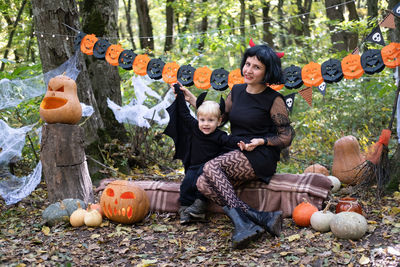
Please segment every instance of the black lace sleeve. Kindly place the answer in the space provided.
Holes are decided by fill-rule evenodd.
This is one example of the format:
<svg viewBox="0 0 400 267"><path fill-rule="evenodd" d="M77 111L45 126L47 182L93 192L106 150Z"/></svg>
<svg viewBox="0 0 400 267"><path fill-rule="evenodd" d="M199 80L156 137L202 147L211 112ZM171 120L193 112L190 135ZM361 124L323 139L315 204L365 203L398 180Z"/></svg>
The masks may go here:
<svg viewBox="0 0 400 267"><path fill-rule="evenodd" d="M270 111L271 117L275 124L277 128L278 133L276 136L268 137L268 145L273 146L279 146L280 148L284 148L290 146L295 134L294 128L290 125L290 121L288 111L284 101L281 97L276 97Z"/></svg>

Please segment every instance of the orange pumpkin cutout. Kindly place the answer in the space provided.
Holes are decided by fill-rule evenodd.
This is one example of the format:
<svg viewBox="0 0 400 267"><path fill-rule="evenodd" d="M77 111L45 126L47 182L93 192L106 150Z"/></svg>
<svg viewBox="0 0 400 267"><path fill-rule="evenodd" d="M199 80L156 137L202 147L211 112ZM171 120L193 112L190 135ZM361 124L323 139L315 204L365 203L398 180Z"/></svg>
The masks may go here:
<svg viewBox="0 0 400 267"><path fill-rule="evenodd" d="M239 69L235 69L229 73L228 80L228 85L230 89L236 84L240 84L244 83L244 78L241 73L241 70Z"/></svg>
<svg viewBox="0 0 400 267"><path fill-rule="evenodd" d="M117 66L119 65L119 60L118 62L119 56L123 50L124 50L120 44L114 44L109 46L106 52L105 58L106 60L110 65Z"/></svg>
<svg viewBox="0 0 400 267"><path fill-rule="evenodd" d="M98 38L93 34L88 34L82 39L81 44L81 51L85 54L89 55L93 55L93 49L95 44L98 40Z"/></svg>
<svg viewBox="0 0 400 267"><path fill-rule="evenodd" d="M76 124L81 119L82 115L82 108L79 100L77 94L77 87L75 81L66 76L60 75L50 79L48 84L48 88L46 93L40 105L39 113L42 120L50 124L58 123L71 124Z"/></svg>
<svg viewBox="0 0 400 267"><path fill-rule="evenodd" d="M316 87L320 85L323 81L323 79L321 71L321 65L317 63L313 62L308 63L310 64L305 65L302 69L301 73L303 82L305 86L309 87L314 86Z"/></svg>
<svg viewBox="0 0 400 267"><path fill-rule="evenodd" d="M381 49L381 54L383 61L386 66L390 68L394 68L400 65L400 43L395 43L393 42L389 44Z"/></svg>
<svg viewBox="0 0 400 267"><path fill-rule="evenodd" d="M348 55L342 59L341 64L342 69L344 77L344 78L349 79L356 79L361 77L364 73L364 69L362 68L361 61L361 56L356 54L350 54Z"/></svg>
<svg viewBox="0 0 400 267"><path fill-rule="evenodd" d="M205 90L211 87L210 80L212 74L212 70L210 69L206 66L199 68L194 72L194 74L193 78L194 84L197 88Z"/></svg>
<svg viewBox="0 0 400 267"><path fill-rule="evenodd" d="M147 74L147 66L151 59L150 58L147 54L141 54L136 56L134 62L132 66L133 71L138 75L143 76Z"/></svg>
<svg viewBox="0 0 400 267"><path fill-rule="evenodd" d="M100 204L105 216L111 220L119 223L130 224L140 221L147 215L150 205L149 199L146 192L139 186L135 185L135 183L131 181L120 180L116 180L107 185L102 194L100 200Z"/></svg>
<svg viewBox="0 0 400 267"><path fill-rule="evenodd" d="M277 91L281 90L284 86L284 84L280 84L276 85L275 84L269 85L267 83L267 87L268 86L274 90Z"/></svg>
<svg viewBox="0 0 400 267"><path fill-rule="evenodd" d="M165 64L163 69L162 72L162 77L165 82L169 84L172 84L177 82L177 74L180 67L176 62L170 62Z"/></svg>

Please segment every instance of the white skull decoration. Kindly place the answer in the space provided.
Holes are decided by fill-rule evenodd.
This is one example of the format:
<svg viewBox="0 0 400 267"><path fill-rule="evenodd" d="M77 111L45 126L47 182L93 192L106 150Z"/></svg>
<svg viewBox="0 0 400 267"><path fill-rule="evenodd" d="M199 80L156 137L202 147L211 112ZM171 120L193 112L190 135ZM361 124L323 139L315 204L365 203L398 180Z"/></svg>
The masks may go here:
<svg viewBox="0 0 400 267"><path fill-rule="evenodd" d="M325 91L326 87L326 83L324 82L318 86L320 90L321 91Z"/></svg>
<svg viewBox="0 0 400 267"><path fill-rule="evenodd" d="M289 108L290 107L293 105L293 99L291 98L287 98L286 100L286 104Z"/></svg>
<svg viewBox="0 0 400 267"><path fill-rule="evenodd" d="M372 39L376 42L380 42L381 40L381 34L377 32L378 33L375 33L372 37Z"/></svg>

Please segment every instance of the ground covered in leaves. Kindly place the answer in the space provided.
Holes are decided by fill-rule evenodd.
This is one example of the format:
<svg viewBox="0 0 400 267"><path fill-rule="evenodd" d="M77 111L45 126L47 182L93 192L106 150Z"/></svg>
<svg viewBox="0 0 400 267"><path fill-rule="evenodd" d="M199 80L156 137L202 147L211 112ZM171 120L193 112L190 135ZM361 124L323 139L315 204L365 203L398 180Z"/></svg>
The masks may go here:
<svg viewBox="0 0 400 267"><path fill-rule="evenodd" d="M143 222L131 226L113 223L106 219L99 228L80 227L74 228L67 224L60 224L50 227L45 224L41 217L42 211L49 205L45 186L42 182L31 195L16 205L7 206L0 199L0 266L82 266L86 265L105 266L284 266L292 265L301 266L399 266L400 258L400 193L396 192L379 200L372 196L363 198L362 204L367 217L369 229L367 233L360 241L338 240L331 232L325 233L316 232L311 228L297 227L289 217L284 220L284 230L279 238L273 238L267 234L244 250L231 250L230 238L233 228L228 218L221 214L213 214L209 216L209 222L180 226L177 214L165 213L150 213ZM343 190L332 196L333 202L348 192Z"/></svg>

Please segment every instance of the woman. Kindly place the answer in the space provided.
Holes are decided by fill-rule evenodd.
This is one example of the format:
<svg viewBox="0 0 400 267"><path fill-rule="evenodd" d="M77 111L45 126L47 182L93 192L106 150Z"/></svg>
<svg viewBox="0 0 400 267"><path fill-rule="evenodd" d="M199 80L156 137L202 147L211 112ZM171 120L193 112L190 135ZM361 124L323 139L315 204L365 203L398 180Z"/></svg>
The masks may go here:
<svg viewBox="0 0 400 267"><path fill-rule="evenodd" d="M281 61L274 51L266 45L257 45L246 50L241 63L241 71L244 78L244 84L234 85L226 100L226 113L231 125L231 131L233 135L251 138L251 143L247 144L240 142L240 150L235 150L224 154L207 162L203 169L203 174L198 178L197 187L202 194L222 207L224 211L234 223L235 229L232 239L233 248L243 248L252 240L259 236L265 230L275 237L280 235L282 220L282 211L268 212L260 212L251 208L236 196L234 188L250 180L261 179L267 182L275 172L280 156L280 150L290 145L295 133L291 126L283 96L265 84L281 84L282 76ZM185 99L194 106L197 98L188 90L184 89ZM196 214L195 210L190 214Z"/></svg>

